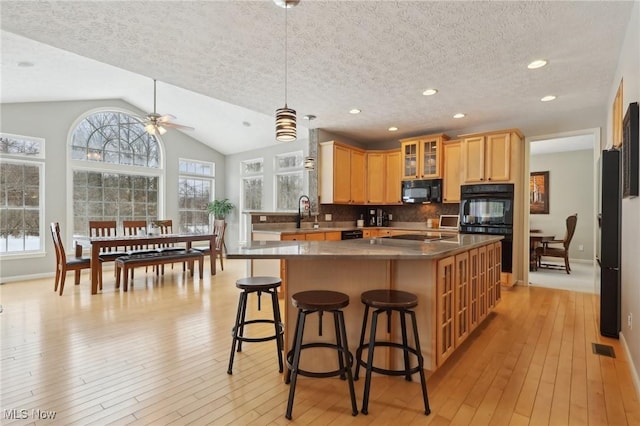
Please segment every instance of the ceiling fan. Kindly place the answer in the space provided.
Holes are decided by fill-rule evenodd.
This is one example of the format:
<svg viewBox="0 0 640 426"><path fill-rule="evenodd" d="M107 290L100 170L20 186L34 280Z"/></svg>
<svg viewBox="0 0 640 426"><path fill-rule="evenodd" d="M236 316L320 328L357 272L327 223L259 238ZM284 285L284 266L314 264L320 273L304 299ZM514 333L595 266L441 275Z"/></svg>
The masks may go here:
<svg viewBox="0 0 640 426"><path fill-rule="evenodd" d="M195 128L171 122L170 120L177 118L169 114L160 115L156 111L156 79L154 79L154 101L153 112L148 114L144 123L145 131L151 135L164 135L168 128L174 128L188 130L193 130Z"/></svg>

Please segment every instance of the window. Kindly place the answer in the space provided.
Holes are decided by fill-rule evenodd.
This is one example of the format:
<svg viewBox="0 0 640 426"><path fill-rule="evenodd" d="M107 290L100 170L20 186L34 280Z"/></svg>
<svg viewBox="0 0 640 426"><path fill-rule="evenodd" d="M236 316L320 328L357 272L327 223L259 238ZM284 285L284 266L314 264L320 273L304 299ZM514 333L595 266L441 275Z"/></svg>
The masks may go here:
<svg viewBox="0 0 640 426"><path fill-rule="evenodd" d="M44 252L43 196L44 190L44 139L6 134L0 134L0 255Z"/></svg>
<svg viewBox="0 0 640 426"><path fill-rule="evenodd" d="M261 157L260 159L249 160L241 162L241 172L242 178L241 199L242 201L241 210L262 210L263 178L263 165L264 161Z"/></svg>
<svg viewBox="0 0 640 426"><path fill-rule="evenodd" d="M214 197L213 187L215 175L215 165L212 163L201 162L193 160L179 159L179 197L178 197L180 221L180 232L209 232L209 215L207 211L207 205Z"/></svg>
<svg viewBox="0 0 640 426"><path fill-rule="evenodd" d="M303 151L294 152L276 155L275 160L274 174L275 182L275 205L277 211L297 211L299 198L303 193L304 176L303 175Z"/></svg>
<svg viewBox="0 0 640 426"><path fill-rule="evenodd" d="M99 111L91 114L82 119L72 132L71 141L71 165L73 174L72 189L73 233L77 235L88 235L88 222L92 220L114 220L119 223L125 220L153 220L158 219L160 207L160 188L162 175L160 151L161 147L156 137L148 134L138 119L124 112L112 111Z"/></svg>

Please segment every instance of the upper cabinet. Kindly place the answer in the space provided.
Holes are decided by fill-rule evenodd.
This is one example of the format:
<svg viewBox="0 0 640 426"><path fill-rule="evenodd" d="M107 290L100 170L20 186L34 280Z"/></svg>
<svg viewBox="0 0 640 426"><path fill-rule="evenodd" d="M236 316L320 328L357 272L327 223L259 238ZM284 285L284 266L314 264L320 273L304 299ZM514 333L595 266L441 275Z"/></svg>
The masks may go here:
<svg viewBox="0 0 640 426"><path fill-rule="evenodd" d="M516 129L495 132L461 136L462 140L462 171L464 183L493 182L505 182L513 180L512 167L512 149L514 144L522 142L523 135Z"/></svg>
<svg viewBox="0 0 640 426"><path fill-rule="evenodd" d="M461 140L455 140L453 141L447 141L443 143L443 155L444 159L443 174L443 194L442 199L443 203L460 203L461 171Z"/></svg>
<svg viewBox="0 0 640 426"><path fill-rule="evenodd" d="M401 139L402 171L402 180L442 178L442 143L450 138L444 134L435 134L405 139Z"/></svg>
<svg viewBox="0 0 640 426"><path fill-rule="evenodd" d="M348 145L333 141L319 143L319 191L320 203L327 204L365 204L365 151Z"/></svg>
<svg viewBox="0 0 640 426"><path fill-rule="evenodd" d="M380 205L401 204L401 172L400 149L386 151L366 151L367 197L366 195L367 204L376 205Z"/></svg>

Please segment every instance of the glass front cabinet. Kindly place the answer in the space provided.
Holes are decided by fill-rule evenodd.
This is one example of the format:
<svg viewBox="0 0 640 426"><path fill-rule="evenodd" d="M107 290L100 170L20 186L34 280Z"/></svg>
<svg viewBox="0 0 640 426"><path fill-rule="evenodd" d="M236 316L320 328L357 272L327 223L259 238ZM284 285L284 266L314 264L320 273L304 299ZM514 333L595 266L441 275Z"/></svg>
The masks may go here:
<svg viewBox="0 0 640 426"><path fill-rule="evenodd" d="M449 140L448 136L444 134L435 134L405 139L401 139L402 165L402 180L442 178L443 168L442 142Z"/></svg>

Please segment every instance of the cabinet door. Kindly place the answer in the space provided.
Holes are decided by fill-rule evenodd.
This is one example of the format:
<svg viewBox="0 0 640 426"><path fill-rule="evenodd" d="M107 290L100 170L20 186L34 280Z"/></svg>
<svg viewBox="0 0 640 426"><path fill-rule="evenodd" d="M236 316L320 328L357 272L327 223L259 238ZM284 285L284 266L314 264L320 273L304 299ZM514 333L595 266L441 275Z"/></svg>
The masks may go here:
<svg viewBox="0 0 640 426"><path fill-rule="evenodd" d="M494 244L495 258L495 265L494 267L496 272L494 296L495 300L495 306L501 299L501 269L502 247L502 242L498 242Z"/></svg>
<svg viewBox="0 0 640 426"><path fill-rule="evenodd" d="M443 203L460 203L461 169L461 143L457 141L455 142L444 142L443 147L444 166L443 169Z"/></svg>
<svg viewBox="0 0 640 426"><path fill-rule="evenodd" d="M334 145L334 152L333 183L334 188L333 203L341 203L345 204L351 202L351 150L339 145Z"/></svg>
<svg viewBox="0 0 640 426"><path fill-rule="evenodd" d="M454 337L455 346L457 347L466 339L469 334L469 256L468 251L455 256L455 266L454 270L455 276L454 281L455 295L454 300L455 304L454 319L455 332Z"/></svg>
<svg viewBox="0 0 640 426"><path fill-rule="evenodd" d="M455 347L454 338L454 288L455 260L454 255L437 261L437 285L436 289L437 309L437 315L436 358L437 365L440 366L453 351Z"/></svg>
<svg viewBox="0 0 640 426"><path fill-rule="evenodd" d="M420 172L420 178L441 178L441 157L440 153L441 147L441 143L439 138L423 140L421 139L418 152L420 156L419 160Z"/></svg>
<svg viewBox="0 0 640 426"><path fill-rule="evenodd" d="M412 142L405 142L401 143L402 159L402 179L415 179L419 177L419 166L418 147L419 149L418 141L414 141Z"/></svg>
<svg viewBox="0 0 640 426"><path fill-rule="evenodd" d="M385 161L385 154L381 152L366 153L367 194L367 204L383 204L385 201Z"/></svg>
<svg viewBox="0 0 640 426"><path fill-rule="evenodd" d="M478 249L472 249L468 251L469 257L468 263L469 267L469 323L470 331L476 328L479 323L479 301L478 297L479 283L478 258Z"/></svg>
<svg viewBox="0 0 640 426"><path fill-rule="evenodd" d="M486 245L486 265L487 269L486 278L486 294L487 312L490 312L493 308L495 304L494 294L495 288L495 255L494 244Z"/></svg>
<svg viewBox="0 0 640 426"><path fill-rule="evenodd" d="M483 247L478 248L478 256L477 260L478 274L478 317L480 323L486 317L487 313L487 271L486 250L486 246L481 246Z"/></svg>
<svg viewBox="0 0 640 426"><path fill-rule="evenodd" d="M401 204L401 184L402 180L401 171L401 151L393 151L385 154L386 158L385 165L385 176L386 182L385 189L384 204Z"/></svg>
<svg viewBox="0 0 640 426"><path fill-rule="evenodd" d="M329 232L326 232L325 235L325 240L329 240L333 241L337 240L341 240L341 232L337 231L333 231Z"/></svg>
<svg viewBox="0 0 640 426"><path fill-rule="evenodd" d="M305 240L305 234L284 234L286 235L281 235L281 238L279 238L283 241L288 240L301 241Z"/></svg>
<svg viewBox="0 0 640 426"><path fill-rule="evenodd" d="M350 203L355 204L364 204L366 200L366 186L365 182L366 178L365 169L365 156L364 152L352 150L350 157L351 161L350 162Z"/></svg>
<svg viewBox="0 0 640 426"><path fill-rule="evenodd" d="M320 241L325 240L325 233L323 232L314 232L312 233L307 233L305 236L305 240L307 240Z"/></svg>
<svg viewBox="0 0 640 426"><path fill-rule="evenodd" d="M510 162L511 155L510 132L505 134L486 135L485 160L485 176L488 181L510 181Z"/></svg>
<svg viewBox="0 0 640 426"><path fill-rule="evenodd" d="M483 182L485 179L484 169L485 159L485 147L484 149L485 141L484 135L478 137L468 138L463 140L462 145L463 173L464 181L469 183L476 182Z"/></svg>

